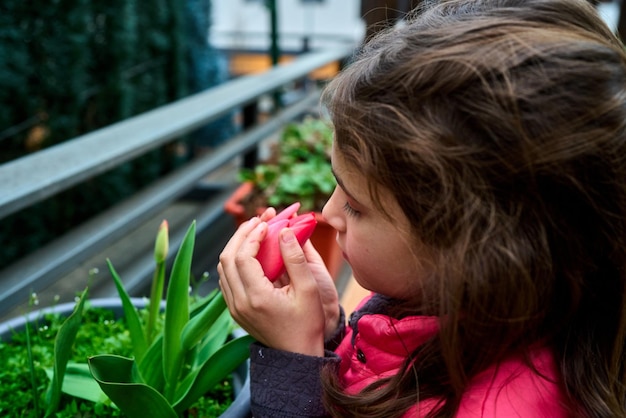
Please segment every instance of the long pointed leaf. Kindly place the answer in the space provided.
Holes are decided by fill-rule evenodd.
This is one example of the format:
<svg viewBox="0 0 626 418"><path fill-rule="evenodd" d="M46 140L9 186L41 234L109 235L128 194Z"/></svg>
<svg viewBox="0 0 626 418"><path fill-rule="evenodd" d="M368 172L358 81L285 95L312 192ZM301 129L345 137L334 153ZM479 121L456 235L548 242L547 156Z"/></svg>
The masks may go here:
<svg viewBox="0 0 626 418"><path fill-rule="evenodd" d="M57 334L54 349L54 357L53 376L46 395L47 405L46 416L49 416L57 410L60 400L64 376L68 361L71 356L73 343L82 321L82 314L88 291L86 288L82 294L71 315L64 321Z"/></svg>
<svg viewBox="0 0 626 418"><path fill-rule="evenodd" d="M203 297L199 297L194 300L190 305L190 317L193 317L200 313L213 299L220 291L219 288L215 288L207 295Z"/></svg>
<svg viewBox="0 0 626 418"><path fill-rule="evenodd" d="M139 381L134 365L134 361L125 357L110 355L100 355L89 358L89 363L92 374L102 389L123 413L131 418L141 418L145 417L158 418L177 418L177 414L161 394L149 386Z"/></svg>
<svg viewBox="0 0 626 418"><path fill-rule="evenodd" d="M163 369L163 338L161 333L151 345L142 359L136 363L140 374L142 377L145 383L162 393L165 386L165 379Z"/></svg>
<svg viewBox="0 0 626 418"><path fill-rule="evenodd" d="M232 331L232 327L233 321L229 311L225 310L215 322L203 339L201 343L197 348L194 367L202 364L220 348L227 340Z"/></svg>
<svg viewBox="0 0 626 418"><path fill-rule="evenodd" d="M103 403L113 405L106 394L102 390L99 385L90 373L89 366L85 363L68 363L63 381L62 392L72 396L90 401L96 403ZM49 368L45 370L49 379L53 379L53 369Z"/></svg>
<svg viewBox="0 0 626 418"><path fill-rule="evenodd" d="M205 393L226 377L237 367L249 357L249 346L255 339L247 334L231 341L223 346L201 366L197 373L188 375L187 379L193 379L186 393L179 395L179 400L173 405L175 410L180 413L188 408ZM188 386L184 382L181 386Z"/></svg>
<svg viewBox="0 0 626 418"><path fill-rule="evenodd" d="M189 320L189 289L191 265L195 239L195 220L188 229L174 261L167 292L164 329L163 352L164 372L166 384L165 391L165 397L171 401L175 393L177 382L181 372L184 356L180 341L182 331Z"/></svg>
<svg viewBox="0 0 626 418"><path fill-rule="evenodd" d="M138 362L142 358L148 348L146 339L142 324L137 311L124 287L124 286L119 276L115 270L111 262L107 259L106 261L110 272L112 276L120 298L131 339L133 347L133 352Z"/></svg>
<svg viewBox="0 0 626 418"><path fill-rule="evenodd" d="M196 345L200 340L209 330L213 325L216 320L227 308L223 295L220 291L204 309L187 323L182 332L181 341L183 349L187 350Z"/></svg>

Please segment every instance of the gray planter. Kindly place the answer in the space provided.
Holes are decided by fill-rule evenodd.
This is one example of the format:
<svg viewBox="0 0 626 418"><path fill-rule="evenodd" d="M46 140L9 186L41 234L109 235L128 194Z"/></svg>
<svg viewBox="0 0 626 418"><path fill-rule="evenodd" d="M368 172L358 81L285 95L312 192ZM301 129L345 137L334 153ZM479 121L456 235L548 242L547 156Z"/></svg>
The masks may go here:
<svg viewBox="0 0 626 418"><path fill-rule="evenodd" d="M235 398L232 404L221 416L223 418L247 418L252 416L250 410L249 369L249 361L245 361L232 375ZM51 313L62 315L69 315L75 307L75 303L63 303L56 306L33 311L27 315L22 316L0 323L0 340L5 341L9 341L13 332L23 330L27 322L32 322L45 315ZM112 310L116 316L120 317L124 315L121 303L118 298L88 299L90 306ZM133 304L138 308L142 308L146 306L148 300L141 298L131 298ZM241 330L236 330L232 335L237 337L245 333Z"/></svg>

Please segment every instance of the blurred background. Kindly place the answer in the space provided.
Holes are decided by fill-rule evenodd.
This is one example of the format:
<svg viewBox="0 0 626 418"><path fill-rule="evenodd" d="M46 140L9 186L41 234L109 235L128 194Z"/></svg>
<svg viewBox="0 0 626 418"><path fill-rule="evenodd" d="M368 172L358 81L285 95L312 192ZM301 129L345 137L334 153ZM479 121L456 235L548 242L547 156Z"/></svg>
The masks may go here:
<svg viewBox="0 0 626 418"><path fill-rule="evenodd" d="M49 0L43 1L3 0L0 4L0 207L9 205L1 201L11 190L9 186L26 180L9 178L9 166L41 152L127 120L246 77L262 74L280 65L288 65L308 53L347 47L354 50L381 28L398 23L421 0ZM183 133L160 143L119 164L109 163L111 168L96 170L70 187L38 185L41 197L4 212L0 221L0 315L27 299L30 292L41 291L64 279L69 282L67 294L83 289L75 283L86 280L95 260L109 256L94 249L64 261L54 270L45 266L54 262L54 250L81 245L89 237L79 235L80 227L192 162L215 153L265 116L269 117L301 95L303 85L323 86L349 59L349 53L342 60L332 60L309 73L305 81L296 77L285 81L278 93L258 95L252 104L248 99L208 118L206 123L183 129ZM128 247L141 248L148 255L162 211L143 218L149 225L145 239L130 232L141 227L140 222L128 220L116 233L126 238L125 246L109 241L130 259ZM621 0L592 1L612 29L622 33ZM204 241L217 253L232 230L230 221L221 218L212 222L225 224ZM234 183L234 172L240 164L255 164L243 151L226 173ZM83 155L87 161L102 151L96 143ZM73 232L73 241L60 248L55 242ZM209 269L216 263L214 253L199 270ZM28 168L33 174L43 169L35 163ZM67 164L61 155L57 164L67 170ZM176 200L192 199L187 191ZM38 273L28 271L38 262ZM63 291L51 288L53 295ZM178 123L174 118L163 123Z"/></svg>

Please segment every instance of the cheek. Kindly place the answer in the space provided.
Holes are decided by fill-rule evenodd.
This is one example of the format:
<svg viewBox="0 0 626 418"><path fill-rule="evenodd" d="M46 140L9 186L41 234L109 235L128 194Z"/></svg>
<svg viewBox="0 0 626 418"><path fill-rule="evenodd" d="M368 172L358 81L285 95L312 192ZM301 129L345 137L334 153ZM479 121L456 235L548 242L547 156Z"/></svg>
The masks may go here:
<svg viewBox="0 0 626 418"><path fill-rule="evenodd" d="M356 235L351 233L349 228L345 236L344 249L347 258L354 272L365 279L367 277L369 281L377 277L389 276L389 272L390 260L394 259L389 249L383 245L379 245L378 241L367 235Z"/></svg>
<svg viewBox="0 0 626 418"><path fill-rule="evenodd" d="M407 247L389 241L379 240L368 240L366 245L358 236L347 237L346 244L347 255L355 278L361 286L371 291L388 296L402 299L414 294L419 287L419 282L423 280L422 272L416 265L415 255L411 253Z"/></svg>

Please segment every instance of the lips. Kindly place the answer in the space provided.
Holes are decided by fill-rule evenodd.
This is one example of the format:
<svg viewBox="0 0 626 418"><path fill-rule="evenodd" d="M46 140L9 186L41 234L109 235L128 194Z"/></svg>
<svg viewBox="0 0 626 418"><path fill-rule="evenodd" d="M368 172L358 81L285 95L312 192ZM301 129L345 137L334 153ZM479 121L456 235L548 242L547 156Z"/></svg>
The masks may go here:
<svg viewBox="0 0 626 418"><path fill-rule="evenodd" d="M280 253L279 240L279 234L282 229L287 227L292 229L298 242L302 246L310 238L317 224L314 213L311 212L300 215L296 215L301 203L296 202L279 213L273 218L267 222L268 228L266 236L262 242L256 257L260 263L266 276L273 282L285 272L284 262Z"/></svg>

